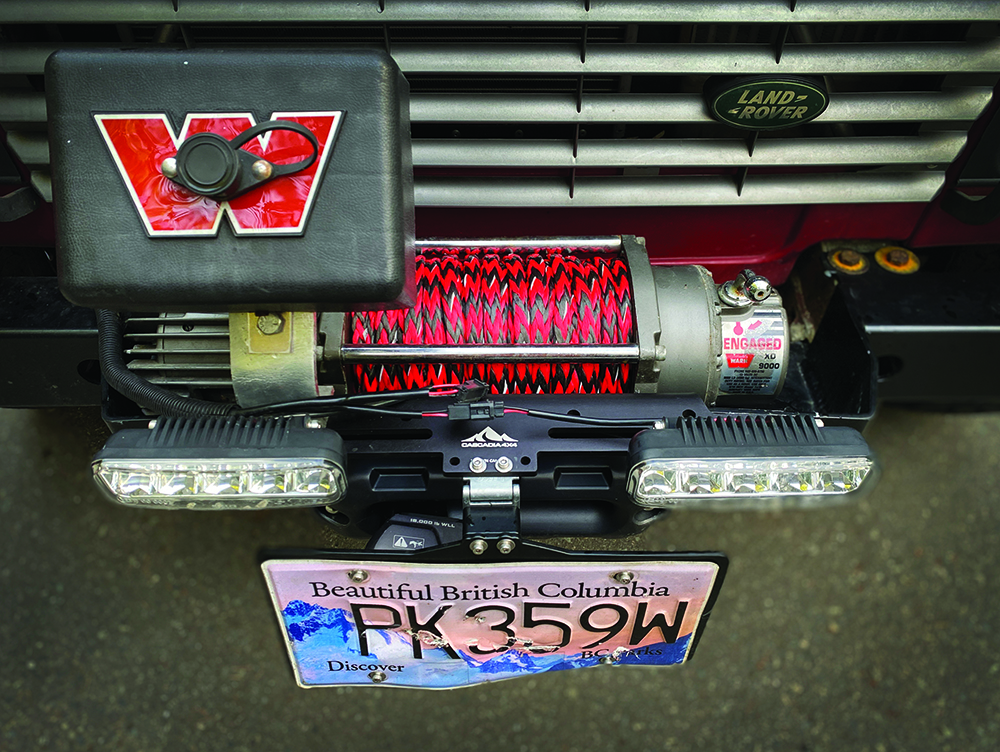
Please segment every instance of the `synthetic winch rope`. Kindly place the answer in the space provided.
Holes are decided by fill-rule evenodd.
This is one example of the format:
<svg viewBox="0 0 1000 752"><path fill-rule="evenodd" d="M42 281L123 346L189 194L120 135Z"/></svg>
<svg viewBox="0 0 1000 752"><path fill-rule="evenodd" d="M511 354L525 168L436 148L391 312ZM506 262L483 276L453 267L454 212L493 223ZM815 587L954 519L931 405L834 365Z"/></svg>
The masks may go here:
<svg viewBox="0 0 1000 752"><path fill-rule="evenodd" d="M347 324L348 343L355 345L599 345L635 343L632 291L627 267L620 255L558 248L521 250L508 248L444 249L422 248L416 258L416 303L410 309L353 313ZM626 363L538 363L360 364L348 369L354 391L367 392L420 388L475 378L486 382L494 393L617 393L633 391L634 364Z"/></svg>

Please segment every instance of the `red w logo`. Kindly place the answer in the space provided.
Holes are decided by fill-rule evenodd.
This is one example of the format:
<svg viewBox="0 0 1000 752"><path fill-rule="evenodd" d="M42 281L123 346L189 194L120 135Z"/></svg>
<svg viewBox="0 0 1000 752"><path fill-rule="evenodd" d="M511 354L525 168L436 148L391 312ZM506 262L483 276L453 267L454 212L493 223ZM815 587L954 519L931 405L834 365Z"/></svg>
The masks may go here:
<svg viewBox="0 0 1000 752"><path fill-rule="evenodd" d="M318 160L306 170L276 179L232 200L221 202L191 193L162 175L160 166L164 159L175 155L180 144L191 134L209 132L231 139L256 124L252 114L187 114L180 136L175 137L170 123L164 114L99 114L95 119L136 207L148 235L152 237L213 236L217 234L222 214L227 214L235 235L261 234L286 235L301 234L304 230L327 159L335 141L343 111L321 112L274 112L270 119L291 121L310 128L320 144ZM301 136L285 129L265 133L241 147L276 164L285 164L301 160L312 153L312 146Z"/></svg>

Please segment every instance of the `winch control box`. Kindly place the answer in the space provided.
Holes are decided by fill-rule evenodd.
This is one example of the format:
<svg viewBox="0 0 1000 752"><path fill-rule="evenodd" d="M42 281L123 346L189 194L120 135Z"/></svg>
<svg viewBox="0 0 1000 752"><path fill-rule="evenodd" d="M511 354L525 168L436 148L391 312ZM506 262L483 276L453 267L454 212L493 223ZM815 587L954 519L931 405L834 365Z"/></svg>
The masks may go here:
<svg viewBox="0 0 1000 752"><path fill-rule="evenodd" d="M339 310L388 308L411 304L413 284L413 194L407 83L390 56L376 49L336 50L62 50L51 55L46 66L46 91L50 122L60 288L67 298L80 305L120 310L197 311L242 310Z"/></svg>

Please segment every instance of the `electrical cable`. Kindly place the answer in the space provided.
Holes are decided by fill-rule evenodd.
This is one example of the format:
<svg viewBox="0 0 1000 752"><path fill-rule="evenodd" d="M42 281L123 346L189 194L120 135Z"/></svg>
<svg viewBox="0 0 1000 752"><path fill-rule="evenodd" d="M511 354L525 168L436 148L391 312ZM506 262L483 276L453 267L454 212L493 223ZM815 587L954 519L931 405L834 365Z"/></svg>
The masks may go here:
<svg viewBox="0 0 1000 752"><path fill-rule="evenodd" d="M96 312L98 331L99 360L103 376L112 389L142 407L166 417L223 417L234 413L235 405L187 398L153 384L128 369L123 356L123 324L117 312L98 308Z"/></svg>

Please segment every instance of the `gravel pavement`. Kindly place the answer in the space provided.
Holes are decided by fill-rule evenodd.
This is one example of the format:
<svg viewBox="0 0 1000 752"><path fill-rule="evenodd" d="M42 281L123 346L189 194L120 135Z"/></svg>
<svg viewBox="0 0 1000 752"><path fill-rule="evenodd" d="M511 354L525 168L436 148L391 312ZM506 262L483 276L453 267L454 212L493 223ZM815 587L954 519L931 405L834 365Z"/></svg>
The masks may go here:
<svg viewBox="0 0 1000 752"><path fill-rule="evenodd" d="M664 749L909 751L994 750L1000 746L1000 600L990 584L1000 571L1000 414L945 415L884 408L867 433L885 468L879 489L859 504L814 511L750 514L677 513L636 540L615 543L631 549L723 550L732 558L728 579L696 657L685 667L662 669L596 668L438 693L367 688L304 691L295 687L255 559L257 549L274 544L322 545L325 532L309 511L201 514L138 511L115 507L99 497L89 477L89 456L103 438L94 412L0 411L0 734L2 750L492 750L660 750Z"/></svg>

